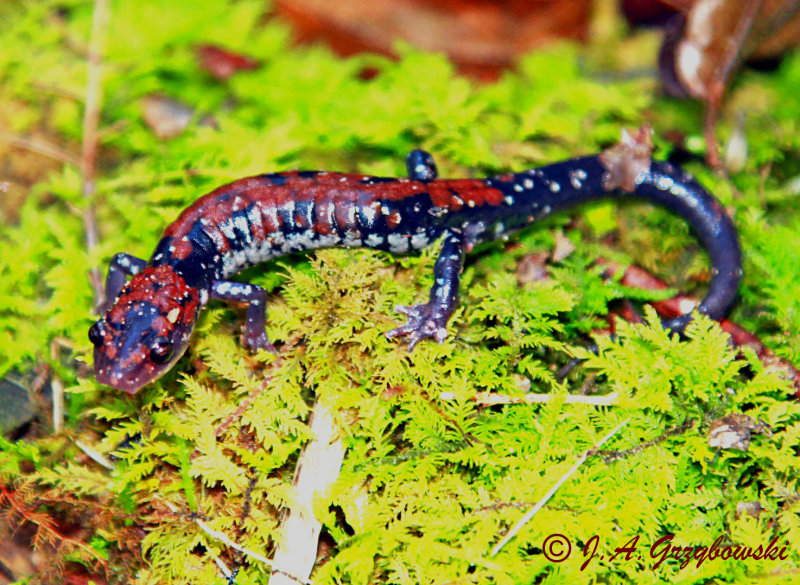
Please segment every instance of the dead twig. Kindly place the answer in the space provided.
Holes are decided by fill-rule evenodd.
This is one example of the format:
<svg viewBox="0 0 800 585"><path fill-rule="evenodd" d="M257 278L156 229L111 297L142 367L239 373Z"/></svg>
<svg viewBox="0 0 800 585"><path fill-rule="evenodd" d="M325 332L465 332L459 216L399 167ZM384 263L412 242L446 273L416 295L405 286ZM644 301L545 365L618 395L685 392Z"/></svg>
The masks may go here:
<svg viewBox="0 0 800 585"><path fill-rule="evenodd" d="M495 556L533 517L537 513L541 510L544 506L553 496L560 487L570 478L589 457L598 452L599 448L619 431L631 419L626 419L611 431L592 447L583 453L576 462L553 486L530 511L525 514L508 532L504 538L491 550L490 556Z"/></svg>
<svg viewBox="0 0 800 585"><path fill-rule="evenodd" d="M554 394L540 394L530 393L519 396L513 396L488 392L477 392L473 399L478 404L482 406L490 406L502 404L539 404L551 402L557 398ZM583 404L595 406L610 406L616 404L619 394L614 392L604 396L567 395L563 401L567 404Z"/></svg>
<svg viewBox="0 0 800 585"><path fill-rule="evenodd" d="M777 372L791 382L796 390L795 397L800 398L800 369L787 360L776 355L754 334L743 327L727 319L723 319L719 322L721 328L730 335L732 344L736 347L748 347L753 350L768 371ZM667 283L643 269L635 266L629 266L625 271L620 281L622 285L637 288L652 290L659 290L668 288ZM688 313L699 304L699 300L688 295L680 294L668 299L651 303L661 317L670 318ZM611 274L621 268L617 265L601 258L598 263L608 266Z"/></svg>
<svg viewBox="0 0 800 585"><path fill-rule="evenodd" d="M95 0L90 41L88 52L88 77L83 121L82 138L81 169L83 177L82 194L86 202L86 209L83 215L86 244L90 255L99 243L94 201L97 161L99 146L99 135L98 131L102 104L102 64L105 45L105 38L109 12L109 0ZM103 300L103 289L101 273L98 267L92 267L90 274L90 279L94 294L94 300L97 307Z"/></svg>
<svg viewBox="0 0 800 585"><path fill-rule="evenodd" d="M42 155L72 166L80 167L80 160L75 155L64 149L48 141L37 138L11 133L4 132L0 134L0 140L15 147Z"/></svg>

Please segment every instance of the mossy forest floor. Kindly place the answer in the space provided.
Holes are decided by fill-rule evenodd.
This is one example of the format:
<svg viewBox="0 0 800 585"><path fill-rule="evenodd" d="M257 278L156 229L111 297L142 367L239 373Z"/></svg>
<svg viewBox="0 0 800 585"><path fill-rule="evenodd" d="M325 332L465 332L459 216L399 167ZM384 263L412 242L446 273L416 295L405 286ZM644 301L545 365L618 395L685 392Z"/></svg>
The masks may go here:
<svg viewBox="0 0 800 585"><path fill-rule="evenodd" d="M243 312L216 301L203 313L189 353L162 379L131 398L99 386L93 378L87 331L94 318L89 274L120 250L147 258L167 223L199 195L241 176L297 168L403 175L405 153L420 146L435 154L442 177L476 177L522 169L599 150L618 140L622 127L653 126L657 158L681 156L685 166L723 202L740 230L745 261L744 285L731 317L787 361L800 364L800 54L788 55L775 72L741 72L731 89L717 131L722 144L741 131L748 149L743 168L723 177L703 164L702 106L661 96L653 68L655 32L596 46L559 45L526 56L496 84L480 85L457 75L445 57L401 46L398 61L366 54L345 60L320 47L297 48L281 21L262 22L263 1L115 0L106 32L97 171L90 202L84 196L80 158L92 4L83 0L40 0L0 5L0 375L64 392L63 429L54 432L46 409L22 440L0 439L0 530L7 541L29 534L48 559L36 580L148 584L225 583L218 562L237 570L236 585L266 583L270 568L203 531L196 520L270 559L280 535L281 514L292 502L292 479L300 450L308 439L307 414L316 400L331 408L347 449L341 476L314 507L325 526L313 583L648 583L800 583L800 411L791 385L763 367L752 352L733 350L717 324L698 318L683 342L668 335L648 308L646 324L619 327L617 341L599 337L600 350L561 383L554 373L592 343L592 334L618 299L653 300L678 291L701 295L708 278L707 259L682 221L648 205L604 203L547 221L469 255L461 302L444 345L424 341L411 353L382 335L400 319L391 307L422 301L431 282L434 252L402 258L366 250L328 250L267 263L241 276L270 290L268 333L284 356L250 355L238 343ZM775 539L786 559L652 559L650 546L671 533L675 546L764 545ZM488 553L505 533L599 439L626 419L628 424L576 473L498 555ZM193 111L185 131L160 140L143 120L143 99L154 94L180 101ZM256 57L261 66L218 82L198 67L194 48L211 43ZM714 449L708 433L715 420L739 412L772 431L752 434L747 449ZM643 266L673 286L667 293L631 289L608 277L598 258ZM528 392L553 396L546 404L485 406L474 399L480 391L517 398ZM541 279L520 279L520 264L557 247L575 250L542 264ZM572 556L559 564L546 559L542 543L555 532L571 540ZM96 207L100 245L87 250L83 220L89 203ZM568 401L567 395L608 396L618 394L608 407ZM611 556L632 542L635 554ZM106 467L86 454L104 454Z"/></svg>

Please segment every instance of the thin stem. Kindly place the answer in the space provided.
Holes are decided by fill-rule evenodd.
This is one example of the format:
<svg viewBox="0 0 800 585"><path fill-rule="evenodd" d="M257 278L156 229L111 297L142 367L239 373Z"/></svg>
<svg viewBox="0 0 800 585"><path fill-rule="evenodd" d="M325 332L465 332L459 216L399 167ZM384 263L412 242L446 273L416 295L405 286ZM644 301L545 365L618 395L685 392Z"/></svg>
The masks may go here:
<svg viewBox="0 0 800 585"><path fill-rule="evenodd" d="M83 137L81 159L81 167L83 178L82 194L86 201L86 209L83 216L87 249L91 253L97 247L99 242L94 202L95 184L99 146L99 135L98 131L102 102L102 64L105 45L105 37L109 14L108 0L95 0L91 35L88 53L88 74L83 122ZM96 305L102 302L103 296L102 278L98 267L92 267L90 274L90 279L94 294L94 300Z"/></svg>

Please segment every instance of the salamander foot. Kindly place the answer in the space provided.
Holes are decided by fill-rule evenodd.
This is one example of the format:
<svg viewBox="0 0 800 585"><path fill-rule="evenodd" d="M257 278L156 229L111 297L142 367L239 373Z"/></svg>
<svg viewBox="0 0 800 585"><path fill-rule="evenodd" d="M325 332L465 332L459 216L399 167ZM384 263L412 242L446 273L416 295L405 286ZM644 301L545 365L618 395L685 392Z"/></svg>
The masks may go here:
<svg viewBox="0 0 800 585"><path fill-rule="evenodd" d="M245 332L244 337L244 346L248 349L253 352L260 350L265 350L270 353L275 354L279 353L272 343L269 342L266 332L262 330L258 335L251 335L251 332Z"/></svg>
<svg viewBox="0 0 800 585"><path fill-rule="evenodd" d="M404 335L410 335L408 348L411 352L419 341L428 338L434 338L440 345L447 337L448 333L446 325L449 315L443 313L439 307L432 303L426 303L412 306L396 305L394 310L409 317L407 323L386 333L386 337L390 339Z"/></svg>

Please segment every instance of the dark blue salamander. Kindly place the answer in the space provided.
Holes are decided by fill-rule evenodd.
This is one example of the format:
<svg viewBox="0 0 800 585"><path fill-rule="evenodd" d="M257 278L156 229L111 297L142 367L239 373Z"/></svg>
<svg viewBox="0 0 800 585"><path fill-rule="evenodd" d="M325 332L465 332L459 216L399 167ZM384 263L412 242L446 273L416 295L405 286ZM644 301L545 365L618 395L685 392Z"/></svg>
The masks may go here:
<svg viewBox="0 0 800 585"><path fill-rule="evenodd" d="M669 163L651 161L646 131L635 135L624 134L622 143L600 154L557 163L517 174L506 174L486 179L439 179L431 155L417 149L407 157L409 178L383 178L351 174L299 171L266 174L234 181L200 198L169 226L149 262L121 253L112 259L106 285L106 313L88 331L94 350L95 372L99 382L132 394L167 371L185 351L200 309L212 298L248 302L243 341L250 350L273 349L266 336L266 290L254 285L226 280L241 269L290 252L335 246L376 248L400 254L417 251L444 237L434 269L435 280L427 303L396 309L408 317L407 323L387 333L388 338L409 335L409 349L428 336L441 343L447 337L447 322L457 303L460 273L465 255L477 243L499 237L551 214L608 196L641 198L660 204L687 221L711 257L712 277L707 295L697 309L716 320L724 315L735 297L741 276L741 254L736 230L721 205L690 176ZM679 332L689 322L689 314L665 322L665 326Z"/></svg>

